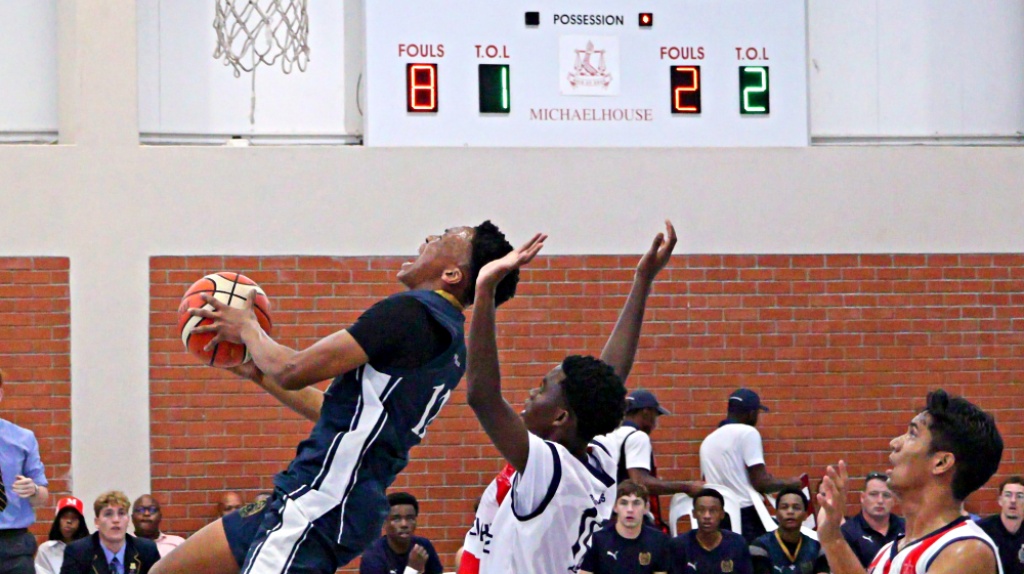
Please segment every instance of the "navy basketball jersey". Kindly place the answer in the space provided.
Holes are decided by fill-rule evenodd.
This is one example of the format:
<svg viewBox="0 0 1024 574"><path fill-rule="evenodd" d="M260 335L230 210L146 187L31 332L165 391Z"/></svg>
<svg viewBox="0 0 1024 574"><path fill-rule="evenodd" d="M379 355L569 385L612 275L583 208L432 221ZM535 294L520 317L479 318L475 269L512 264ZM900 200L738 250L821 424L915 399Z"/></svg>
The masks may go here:
<svg viewBox="0 0 1024 574"><path fill-rule="evenodd" d="M305 501L303 513L312 523L339 506L345 523L338 525L337 539L341 541L351 520L346 516L353 505L382 517L387 512L384 491L407 464L409 450L421 441L429 424L435 419L465 372L466 356L463 313L442 296L432 291L415 290L396 294L391 297L413 297L426 306L432 317L451 335L451 343L445 351L423 366L411 369L391 368L378 370L370 363L336 377L325 394L320 417L309 437L299 444L296 457L286 470L275 477L275 485L298 503ZM400 330L405 326L396 324L384 328Z"/></svg>

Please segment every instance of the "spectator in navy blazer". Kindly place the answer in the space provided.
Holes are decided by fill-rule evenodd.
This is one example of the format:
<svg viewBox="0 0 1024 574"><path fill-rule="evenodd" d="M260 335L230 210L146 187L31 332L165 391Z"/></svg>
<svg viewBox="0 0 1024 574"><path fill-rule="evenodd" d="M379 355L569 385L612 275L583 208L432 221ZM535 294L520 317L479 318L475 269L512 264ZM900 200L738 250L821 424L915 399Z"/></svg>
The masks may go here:
<svg viewBox="0 0 1024 574"><path fill-rule="evenodd" d="M97 532L90 536L69 544L65 550L61 574L148 574L149 570L160 558L156 544L149 540L135 537L127 534L127 530L130 523L130 502L124 493L117 491L110 491L99 496L94 503L95 521Z"/></svg>

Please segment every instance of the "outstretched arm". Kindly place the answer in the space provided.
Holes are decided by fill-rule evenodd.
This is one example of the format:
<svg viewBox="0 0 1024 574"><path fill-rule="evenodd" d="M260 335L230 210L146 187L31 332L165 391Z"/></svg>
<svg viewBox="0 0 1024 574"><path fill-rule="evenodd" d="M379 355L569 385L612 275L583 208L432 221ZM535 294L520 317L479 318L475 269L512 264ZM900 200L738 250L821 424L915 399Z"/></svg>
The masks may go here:
<svg viewBox="0 0 1024 574"><path fill-rule="evenodd" d="M801 488L803 485L799 479L786 479L774 477L772 474L768 472L764 464L759 464L747 467L748 476L752 485L757 492L764 494L774 493L789 487Z"/></svg>
<svg viewBox="0 0 1024 574"><path fill-rule="evenodd" d="M522 420L502 396L496 336L495 310L495 293L498 282L513 270L529 263L543 246L546 235L537 234L523 246L500 259L490 262L481 269L477 278L475 299L470 327L467 363L467 400L489 438L506 460L521 473L525 469L529 451L528 430Z"/></svg>
<svg viewBox="0 0 1024 574"><path fill-rule="evenodd" d="M189 309L192 315L209 319L212 323L195 328L196 333L211 332L215 334L205 349L211 349L222 341L245 344L265 382L255 381L269 390L276 385L285 390L298 390L349 371L368 362L368 356L355 339L345 330L339 331L320 340L302 351L297 351L276 342L260 327L253 310L253 299L249 299L243 308L231 307L204 293L202 298L213 309L197 308Z"/></svg>
<svg viewBox="0 0 1024 574"><path fill-rule="evenodd" d="M677 493L684 493L692 497L698 493L704 486L704 481L676 481L664 480L650 473L649 470L641 468L628 468L627 472L631 480L646 487L650 495L673 495Z"/></svg>
<svg viewBox="0 0 1024 574"><path fill-rule="evenodd" d="M666 219L666 232L658 234L654 239L650 248L642 257L638 265L631 290L610 337L601 353L600 359L611 366L624 382L627 378L634 362L646 306L646 302L657 274L663 269L669 260L677 241L677 237L673 225Z"/></svg>

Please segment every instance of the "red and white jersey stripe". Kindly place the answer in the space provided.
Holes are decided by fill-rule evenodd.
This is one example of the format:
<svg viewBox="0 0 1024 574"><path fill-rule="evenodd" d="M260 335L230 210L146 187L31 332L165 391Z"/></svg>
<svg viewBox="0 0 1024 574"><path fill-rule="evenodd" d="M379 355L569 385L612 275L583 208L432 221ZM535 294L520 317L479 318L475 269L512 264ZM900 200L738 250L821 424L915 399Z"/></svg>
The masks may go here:
<svg viewBox="0 0 1024 574"><path fill-rule="evenodd" d="M894 548L901 540L888 543L882 548L868 567L868 574L926 574L934 560L945 549L955 542L970 539L978 539L990 547L995 557L999 574L1003 574L1003 569L999 559L999 552L993 541L976 523L966 517L962 517L933 533L909 544L897 552Z"/></svg>

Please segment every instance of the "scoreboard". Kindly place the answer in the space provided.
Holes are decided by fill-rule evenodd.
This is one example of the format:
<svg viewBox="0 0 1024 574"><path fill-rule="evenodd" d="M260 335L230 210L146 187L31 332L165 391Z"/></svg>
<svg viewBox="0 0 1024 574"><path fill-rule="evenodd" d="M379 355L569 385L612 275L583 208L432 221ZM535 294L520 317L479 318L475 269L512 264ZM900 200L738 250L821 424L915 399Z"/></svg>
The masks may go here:
<svg viewBox="0 0 1024 574"><path fill-rule="evenodd" d="M808 146L806 0L671 0L482 2L478 0L391 0L365 4L365 73L364 144L371 146L523 146L623 147Z"/></svg>

